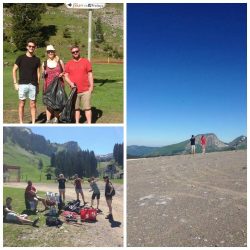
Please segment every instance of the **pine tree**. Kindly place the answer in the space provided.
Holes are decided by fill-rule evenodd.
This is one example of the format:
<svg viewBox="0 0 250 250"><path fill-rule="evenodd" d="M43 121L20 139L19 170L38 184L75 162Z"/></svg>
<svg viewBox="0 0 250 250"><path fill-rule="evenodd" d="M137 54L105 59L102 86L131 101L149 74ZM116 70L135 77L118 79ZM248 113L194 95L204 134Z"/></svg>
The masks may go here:
<svg viewBox="0 0 250 250"><path fill-rule="evenodd" d="M104 37L102 28L101 19L99 16L95 24L96 27L95 32L95 40L97 43L101 43L104 42Z"/></svg>
<svg viewBox="0 0 250 250"><path fill-rule="evenodd" d="M12 25L13 40L17 48L21 50L25 50L26 48L26 43L28 39L32 39L36 41L37 45L43 45L45 41L41 31L42 26L40 20L41 22L41 14L46 12L46 8L45 4L37 4L32 3L34 4L13 4L10 8L10 10L12 14L12 21L13 27Z"/></svg>
<svg viewBox="0 0 250 250"><path fill-rule="evenodd" d="M40 171L43 167L43 162L40 158L38 164L38 168Z"/></svg>

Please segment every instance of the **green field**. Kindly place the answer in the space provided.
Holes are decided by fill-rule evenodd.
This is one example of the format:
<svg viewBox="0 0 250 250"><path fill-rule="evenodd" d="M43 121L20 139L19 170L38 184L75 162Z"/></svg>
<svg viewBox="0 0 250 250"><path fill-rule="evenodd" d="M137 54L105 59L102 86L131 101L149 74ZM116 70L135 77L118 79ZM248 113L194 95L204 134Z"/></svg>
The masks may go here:
<svg viewBox="0 0 250 250"><path fill-rule="evenodd" d="M8 142L9 143L4 143L3 148L3 160L4 164L13 166L17 166L21 167L21 182L25 182L31 180L37 183L39 182L44 183L55 183L55 177L52 172L52 180L47 180L46 176L48 166L50 166L50 157L43 154L29 152L20 147L15 144ZM109 163L110 162L102 162L98 164L98 170L100 178L104 175L104 170ZM112 182L121 184L124 181L121 179L113 179ZM42 170L39 170L38 166L39 160L42 160L43 166ZM86 179L87 177L83 178Z"/></svg>
<svg viewBox="0 0 250 250"><path fill-rule="evenodd" d="M108 64L108 56L104 48L108 45L117 50L123 55L123 4L108 4L102 9L97 11L93 11L93 32L95 27L94 22L101 16L105 41L100 44L96 44L93 38L92 49L92 59L95 88L92 97L92 101L93 123L123 123L123 91L124 87L123 78L123 70L122 57L118 60L111 58L111 62L120 62ZM47 44L52 44L56 47L57 54L65 63L72 58L69 49L72 44L78 44L81 48L81 56L87 57L88 10L67 9L65 5L57 7L53 7L47 6L47 12L41 16L41 22L47 36ZM3 62L5 66L3 70L3 108L4 113L3 117L4 123L18 123L18 99L17 92L13 89L12 71L12 67L17 57L25 52L17 50L12 40L12 29L11 31L12 22L11 15L8 8L4 8L3 16L4 32L7 37L4 42L3 47ZM37 115L38 119L37 123L43 123L45 108L42 102L42 80L40 83L40 91L37 102ZM45 47L36 49L36 55L40 58L42 62L45 60ZM25 109L24 123L31 123L29 108L27 102ZM63 34L66 27L70 33L71 38L65 38ZM65 92L69 93L68 85ZM84 118L79 122L86 122ZM102 64L94 63L96 62L102 62Z"/></svg>
<svg viewBox="0 0 250 250"><path fill-rule="evenodd" d="M95 88L92 96L92 100L93 122L100 123L123 123L123 65L119 64L94 64L93 67L94 78L94 82ZM8 66L4 68L3 95L4 123L18 123L18 99L17 92L14 90L12 82L12 67ZM42 102L42 90L40 90L37 101L37 116L41 115L45 110L45 108ZM25 109L25 122L28 123L30 122L29 104L27 102ZM67 85L66 90L69 94L69 88ZM42 122L41 120L37 122Z"/></svg>
<svg viewBox="0 0 250 250"><path fill-rule="evenodd" d="M20 240L16 240L21 236L25 236L31 235L34 229L32 226L26 225L20 225L9 223L3 223L3 244L4 246L13 247L30 246L34 246L34 241L29 239L31 238L29 237L21 237L24 239ZM22 189L14 188L10 188L4 187L3 190L3 202L5 205L5 201L7 197L11 197L13 199L12 204L13 210L18 213L25 213L24 190ZM40 215L40 220L39 225L44 225L46 217ZM28 219L33 220L38 217L35 215L30 215ZM43 192L38 192L39 195L43 196L46 194ZM39 209L42 209L41 205L39 205Z"/></svg>

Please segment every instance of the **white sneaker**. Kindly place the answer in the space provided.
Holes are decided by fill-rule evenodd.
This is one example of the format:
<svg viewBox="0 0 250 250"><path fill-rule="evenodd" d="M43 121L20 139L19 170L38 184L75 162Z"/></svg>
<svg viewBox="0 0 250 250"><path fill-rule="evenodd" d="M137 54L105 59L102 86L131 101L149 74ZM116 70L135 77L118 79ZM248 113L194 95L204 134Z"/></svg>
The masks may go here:
<svg viewBox="0 0 250 250"><path fill-rule="evenodd" d="M59 118L55 117L50 121L53 123L58 123L58 119Z"/></svg>

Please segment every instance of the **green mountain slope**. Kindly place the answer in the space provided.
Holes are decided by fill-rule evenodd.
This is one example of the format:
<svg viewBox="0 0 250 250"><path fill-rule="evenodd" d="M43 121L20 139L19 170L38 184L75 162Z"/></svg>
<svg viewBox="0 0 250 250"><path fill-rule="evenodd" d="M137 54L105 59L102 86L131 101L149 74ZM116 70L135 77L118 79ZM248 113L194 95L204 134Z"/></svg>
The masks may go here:
<svg viewBox="0 0 250 250"><path fill-rule="evenodd" d="M143 157L166 156L180 154L189 154L191 146L189 139L179 143L161 147L155 147L137 146L135 145L127 147L127 152L128 158ZM213 133L204 134L207 139L206 152L226 151L230 150L241 149L247 149L247 137L241 136L229 143L225 143L219 140L217 136ZM196 152L201 154L202 150L201 148L200 141L201 135L196 135Z"/></svg>
<svg viewBox="0 0 250 250"><path fill-rule="evenodd" d="M32 153L25 150L16 144L15 144L8 142L4 144L3 151L3 163L7 165L17 166L21 167L21 181L25 181L30 179L36 182L42 181L44 182L46 177L45 177L47 166L51 165L50 164L50 157L47 156L43 154L36 153ZM39 170L38 166L39 160L41 160L43 164L43 166L42 170Z"/></svg>
<svg viewBox="0 0 250 250"><path fill-rule="evenodd" d="M54 45L60 58L64 61L71 59L71 55L68 48L73 44L78 44L82 50L82 56L87 56L88 40L88 10L84 9L69 9L64 5L53 7L46 5L47 10L46 13L42 15L41 23L46 31L48 38L46 43ZM93 10L92 21L92 58L107 59L108 55L107 48L112 47L113 51L117 50L120 54L120 58L123 57L123 4L106 4L105 8L96 10ZM16 50L15 46L12 42L12 32L11 28L12 24L11 19L11 15L8 8L4 8L3 14L4 44L4 61L8 61L11 66L18 55L24 53ZM95 42L95 23L99 17L100 18L104 37L104 42L100 44ZM45 48L38 48L36 54L43 60L45 57ZM65 38L64 33L67 28L69 37Z"/></svg>

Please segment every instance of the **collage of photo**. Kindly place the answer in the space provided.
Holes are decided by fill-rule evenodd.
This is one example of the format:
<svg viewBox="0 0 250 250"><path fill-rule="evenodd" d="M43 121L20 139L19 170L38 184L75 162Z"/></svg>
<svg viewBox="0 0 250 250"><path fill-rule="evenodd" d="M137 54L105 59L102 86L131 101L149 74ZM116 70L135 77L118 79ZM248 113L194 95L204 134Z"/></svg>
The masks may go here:
<svg viewBox="0 0 250 250"><path fill-rule="evenodd" d="M2 3L2 53L3 57L2 70L2 200L3 204L2 247L113 247L117 248L138 247L247 247L247 3L139 3L127 2L96 3L80 1L63 3Z"/></svg>

